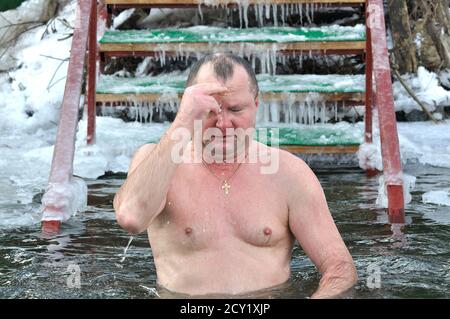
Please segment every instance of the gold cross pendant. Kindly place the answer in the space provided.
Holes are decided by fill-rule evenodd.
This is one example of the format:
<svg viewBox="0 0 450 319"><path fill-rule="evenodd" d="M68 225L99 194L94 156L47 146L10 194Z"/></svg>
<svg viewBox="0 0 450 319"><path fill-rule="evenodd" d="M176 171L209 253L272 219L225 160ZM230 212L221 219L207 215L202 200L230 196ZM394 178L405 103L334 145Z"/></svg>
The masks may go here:
<svg viewBox="0 0 450 319"><path fill-rule="evenodd" d="M231 188L231 186L228 182L227 180L224 180L222 185L222 189L223 189L226 195L230 194L229 193L229 189Z"/></svg>

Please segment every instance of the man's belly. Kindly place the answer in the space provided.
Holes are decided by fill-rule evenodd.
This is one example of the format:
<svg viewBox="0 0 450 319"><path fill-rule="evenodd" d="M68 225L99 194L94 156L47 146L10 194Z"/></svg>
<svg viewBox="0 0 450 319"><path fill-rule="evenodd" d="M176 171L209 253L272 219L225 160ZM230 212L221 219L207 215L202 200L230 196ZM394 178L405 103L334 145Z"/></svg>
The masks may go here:
<svg viewBox="0 0 450 319"><path fill-rule="evenodd" d="M240 247L236 247L231 244L227 247L220 250L208 249L187 253L178 253L173 251L167 254L163 253L155 257L155 263L157 268L158 284L171 291L193 295L218 294L239 294L258 290L282 284L288 280L290 275L290 249L269 248L253 247L241 242Z"/></svg>

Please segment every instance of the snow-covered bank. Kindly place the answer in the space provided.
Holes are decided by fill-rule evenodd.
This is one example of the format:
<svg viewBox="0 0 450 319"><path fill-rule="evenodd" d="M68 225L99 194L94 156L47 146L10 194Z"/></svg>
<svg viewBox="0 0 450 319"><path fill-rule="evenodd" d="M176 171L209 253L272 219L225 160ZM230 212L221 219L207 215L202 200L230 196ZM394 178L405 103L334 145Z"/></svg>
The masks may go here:
<svg viewBox="0 0 450 319"><path fill-rule="evenodd" d="M430 72L423 67L419 67L416 75L403 75L402 77L405 81L415 93L418 98L424 103L430 112L434 112L439 110L439 107L450 106L450 91L445 90L439 83L439 77L436 73ZM393 84L393 90L395 102L395 111L404 111L406 114L413 110L417 110L421 111L421 107L416 103L399 81L395 81ZM434 115L437 119L441 119L441 113L437 113ZM444 79L441 75L441 82Z"/></svg>
<svg viewBox="0 0 450 319"><path fill-rule="evenodd" d="M24 2L16 9L0 13L0 71L5 71L15 66L15 52L19 49L27 48L28 42L20 41L14 45L16 39L27 31L47 22L53 15L58 5L58 1L52 0L33 0Z"/></svg>

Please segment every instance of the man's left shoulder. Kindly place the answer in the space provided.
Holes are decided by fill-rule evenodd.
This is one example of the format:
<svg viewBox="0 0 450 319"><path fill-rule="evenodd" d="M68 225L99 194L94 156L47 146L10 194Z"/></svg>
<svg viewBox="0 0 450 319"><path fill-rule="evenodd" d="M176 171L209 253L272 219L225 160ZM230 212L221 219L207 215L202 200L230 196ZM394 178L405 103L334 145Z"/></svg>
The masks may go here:
<svg viewBox="0 0 450 319"><path fill-rule="evenodd" d="M308 165L303 159L296 155L286 150L280 149L278 149L279 152L280 166L283 167L286 172L291 173L304 173L307 171L311 171L310 167Z"/></svg>

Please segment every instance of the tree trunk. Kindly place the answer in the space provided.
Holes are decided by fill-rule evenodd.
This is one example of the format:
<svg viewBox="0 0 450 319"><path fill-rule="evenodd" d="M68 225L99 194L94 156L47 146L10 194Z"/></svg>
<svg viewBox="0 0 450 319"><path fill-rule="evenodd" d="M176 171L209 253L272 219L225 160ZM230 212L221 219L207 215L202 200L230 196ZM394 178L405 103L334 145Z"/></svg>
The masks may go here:
<svg viewBox="0 0 450 319"><path fill-rule="evenodd" d="M449 0L388 0L388 13L394 13L390 15L390 20L394 50L395 63L399 66L400 73L415 73L419 64L432 71L436 72L450 68L450 27Z"/></svg>
<svg viewBox="0 0 450 319"><path fill-rule="evenodd" d="M449 14L448 10L449 6L448 0L440 0L436 2L431 14L428 15L426 24L427 26L427 30L436 48L439 57L441 62L437 69L450 68L450 46L449 35L450 23Z"/></svg>
<svg viewBox="0 0 450 319"><path fill-rule="evenodd" d="M390 15L391 32L394 45L394 51L395 61L398 66L401 73L415 73L417 69L416 48L413 41L410 24L408 9L405 0L388 0L388 11L395 14Z"/></svg>

